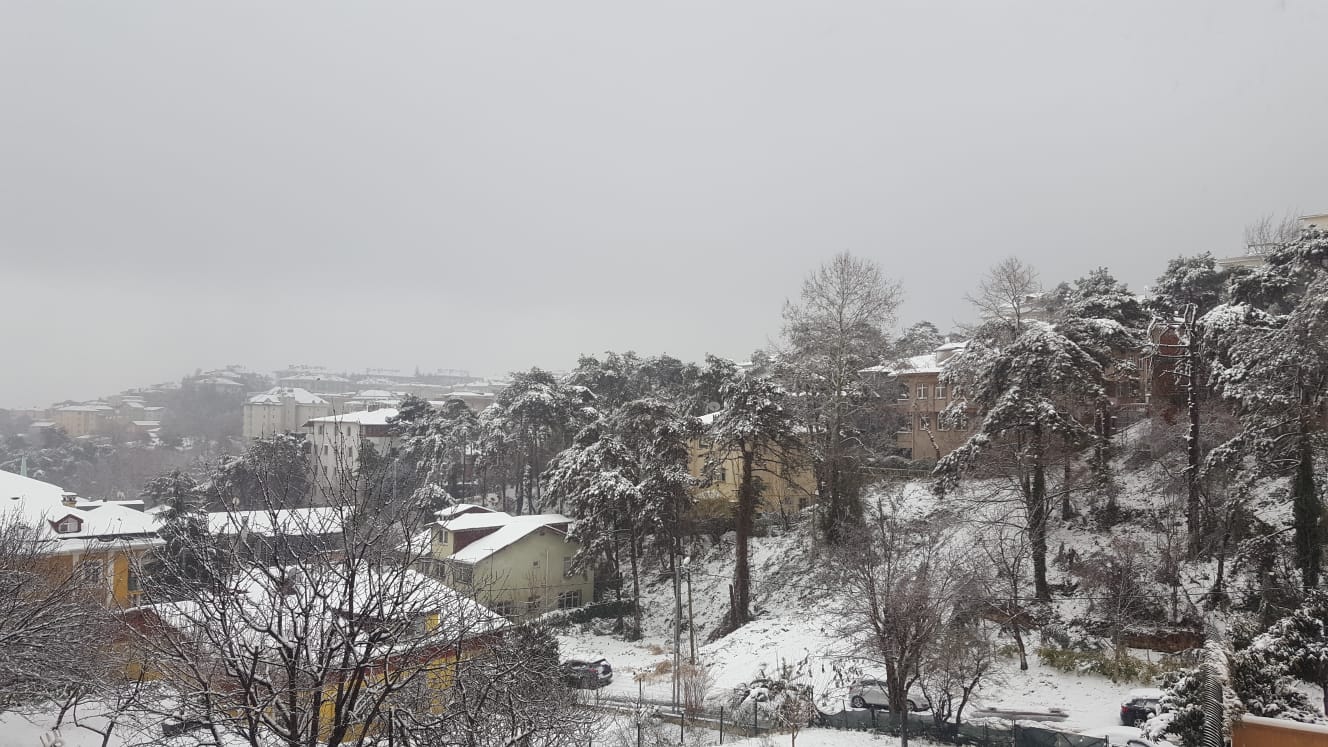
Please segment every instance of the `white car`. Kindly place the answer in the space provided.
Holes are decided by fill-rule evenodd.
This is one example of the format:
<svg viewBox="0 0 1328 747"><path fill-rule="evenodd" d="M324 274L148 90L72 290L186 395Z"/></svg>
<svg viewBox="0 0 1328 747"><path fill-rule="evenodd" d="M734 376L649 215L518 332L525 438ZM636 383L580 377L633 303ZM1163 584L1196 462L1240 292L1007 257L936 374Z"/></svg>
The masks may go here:
<svg viewBox="0 0 1328 747"><path fill-rule="evenodd" d="M889 699L886 682L878 679L862 679L849 688L850 704L853 708L889 709ZM930 704L917 688L910 688L906 695L907 699L908 710L913 711L929 710Z"/></svg>

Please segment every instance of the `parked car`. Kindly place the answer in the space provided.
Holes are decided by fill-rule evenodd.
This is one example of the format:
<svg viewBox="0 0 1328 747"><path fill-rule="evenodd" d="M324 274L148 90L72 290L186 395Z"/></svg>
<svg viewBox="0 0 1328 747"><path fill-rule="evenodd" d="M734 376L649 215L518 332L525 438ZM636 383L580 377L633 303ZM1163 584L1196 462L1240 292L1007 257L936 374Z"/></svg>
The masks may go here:
<svg viewBox="0 0 1328 747"><path fill-rule="evenodd" d="M570 687L593 689L605 686L612 682L613 672L611 665L603 658L592 661L577 659L570 659L563 662L560 667L563 679Z"/></svg>
<svg viewBox="0 0 1328 747"><path fill-rule="evenodd" d="M886 682L878 679L862 679L849 688L850 704L853 708L889 709L889 698ZM906 693L908 709L912 711L928 710L931 706L922 693L913 688Z"/></svg>
<svg viewBox="0 0 1328 747"><path fill-rule="evenodd" d="M1123 725L1130 726L1137 726L1160 712L1160 704L1163 694L1161 690L1154 688L1144 688L1130 691L1120 706L1120 720Z"/></svg>

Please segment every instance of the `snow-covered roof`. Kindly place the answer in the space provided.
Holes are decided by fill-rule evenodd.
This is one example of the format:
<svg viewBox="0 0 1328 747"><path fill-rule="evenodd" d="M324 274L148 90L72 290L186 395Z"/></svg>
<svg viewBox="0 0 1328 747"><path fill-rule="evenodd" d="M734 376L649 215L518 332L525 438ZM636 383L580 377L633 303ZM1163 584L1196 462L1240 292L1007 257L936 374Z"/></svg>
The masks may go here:
<svg viewBox="0 0 1328 747"><path fill-rule="evenodd" d="M355 396L359 398L368 399L391 399L397 396L392 392L384 390L370 389L358 392Z"/></svg>
<svg viewBox="0 0 1328 747"><path fill-rule="evenodd" d="M399 411L394 408L382 408L377 410L367 411L360 411L339 415L334 415L311 419L308 423L356 423L362 425L388 425L388 418L395 418Z"/></svg>
<svg viewBox="0 0 1328 747"><path fill-rule="evenodd" d="M70 405L57 408L58 411L65 412L104 412L114 410L111 406L103 404L93 404L91 405Z"/></svg>
<svg viewBox="0 0 1328 747"><path fill-rule="evenodd" d="M154 420L136 420L131 422L134 426L142 428L155 428L160 427L161 422Z"/></svg>
<svg viewBox="0 0 1328 747"><path fill-rule="evenodd" d="M342 528L342 515L337 507L310 507L305 508L266 510L209 512L208 517L209 530L214 534L234 534L244 531L269 537L279 534L294 536L318 535L338 533Z"/></svg>
<svg viewBox="0 0 1328 747"><path fill-rule="evenodd" d="M158 523L155 516L115 503L77 501L74 494L53 484L5 471L0 471L0 514L8 514L29 525L42 529L45 537L59 541L59 550L80 549L95 541L101 543L111 540L131 537L156 543L155 535ZM72 515L80 521L79 531L56 533L50 524ZM75 505L67 504L72 499Z"/></svg>
<svg viewBox="0 0 1328 747"><path fill-rule="evenodd" d="M446 529L457 531L498 526L497 530L470 543L449 557L450 560L465 563L476 563L513 544L537 530L546 529L563 533L552 525L571 523L571 518L558 514L547 514L520 516L512 516L499 511L492 514L465 514L442 525ZM495 525L494 520L502 521ZM481 522L488 519L488 523Z"/></svg>
<svg viewBox="0 0 1328 747"><path fill-rule="evenodd" d="M311 405L326 404L326 401L303 388L295 387L283 387L279 386L271 388L266 392L252 396L247 401L251 404L281 404L284 400L292 399L298 404Z"/></svg>
<svg viewBox="0 0 1328 747"><path fill-rule="evenodd" d="M57 424L51 421L42 420L40 421L35 421L30 424L30 427L35 428L46 428L53 427Z"/></svg>
<svg viewBox="0 0 1328 747"><path fill-rule="evenodd" d="M505 619L436 580L412 570L394 569L387 572L366 568L351 569L339 564L324 566L255 569L238 574L233 581L234 597L168 602L135 609L154 613L162 622L188 634L215 625L215 610L220 606L240 605L232 619L246 623L234 631L250 645L276 647L284 644L293 624L313 641L324 637L309 627L338 625L338 619L353 609L360 614L367 612L384 619L419 620L438 614L438 625L427 637L411 643L425 645L441 637L463 641L507 626ZM383 647L384 655L392 653L390 647Z"/></svg>
<svg viewBox="0 0 1328 747"><path fill-rule="evenodd" d="M440 522L444 522L461 515L472 512L493 513L498 513L493 509L476 504L468 503L461 503L446 507L435 512L436 516Z"/></svg>

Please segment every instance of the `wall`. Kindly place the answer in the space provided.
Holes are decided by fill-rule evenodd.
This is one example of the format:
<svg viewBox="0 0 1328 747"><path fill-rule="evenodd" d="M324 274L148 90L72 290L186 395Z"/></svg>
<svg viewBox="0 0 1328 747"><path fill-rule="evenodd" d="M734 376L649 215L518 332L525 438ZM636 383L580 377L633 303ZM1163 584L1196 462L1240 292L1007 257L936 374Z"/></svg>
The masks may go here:
<svg viewBox="0 0 1328 747"><path fill-rule="evenodd" d="M1328 726L1301 723L1278 719L1246 716L1232 726L1231 747L1328 747Z"/></svg>
<svg viewBox="0 0 1328 747"><path fill-rule="evenodd" d="M766 513L792 514L817 501L816 479L810 464L804 456L803 463L790 467L772 461L756 473L765 485L761 500L761 510ZM695 497L699 500L710 499L736 504L741 478L741 459L736 451L717 458L722 459L720 472L714 475L711 484L696 490ZM714 452L708 443L694 440L689 445L689 473L695 477L701 477Z"/></svg>
<svg viewBox="0 0 1328 747"><path fill-rule="evenodd" d="M533 615L557 608L559 594L578 590L581 594L580 605L593 602L594 574L590 570L565 578L563 574L564 559L573 556L580 545L567 541L562 533L546 528L534 532L475 565L473 592L479 602L490 607L499 602L511 602L517 614ZM536 607L528 607L531 597L539 597ZM466 587L456 586L460 591Z"/></svg>
<svg viewBox="0 0 1328 747"><path fill-rule="evenodd" d="M900 374L899 379L900 386L908 389L908 399L898 399L896 407L905 417L910 430L897 433L896 445L901 448L909 449L913 460L935 461L966 442L971 430L940 430L939 415L951 402L949 388L943 397L936 397L936 388L939 382L939 374L935 372ZM928 419L931 436L923 432L921 420L924 416ZM926 397L918 398L919 386L926 388Z"/></svg>

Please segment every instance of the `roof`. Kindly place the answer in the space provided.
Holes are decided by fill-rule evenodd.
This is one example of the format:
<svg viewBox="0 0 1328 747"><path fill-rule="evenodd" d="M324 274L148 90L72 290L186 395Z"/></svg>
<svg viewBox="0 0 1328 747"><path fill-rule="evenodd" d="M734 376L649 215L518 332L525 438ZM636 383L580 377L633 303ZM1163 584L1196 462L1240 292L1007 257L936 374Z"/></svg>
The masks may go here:
<svg viewBox="0 0 1328 747"><path fill-rule="evenodd" d="M256 534L269 537L279 534L298 536L319 535L339 533L342 528L342 515L337 507L310 507L290 509L209 512L208 517L209 530L214 534L236 534L243 530Z"/></svg>
<svg viewBox="0 0 1328 747"><path fill-rule="evenodd" d="M70 405L57 408L57 411L66 412L105 412L114 410L108 405Z"/></svg>
<svg viewBox="0 0 1328 747"><path fill-rule="evenodd" d="M135 426L143 428L155 428L160 426L161 421L153 420L136 420L130 422Z"/></svg>
<svg viewBox="0 0 1328 747"><path fill-rule="evenodd" d="M435 514L440 522L443 522L466 513L478 511L488 513L498 513L493 509L476 504L468 503L459 503L436 511Z"/></svg>
<svg viewBox="0 0 1328 747"><path fill-rule="evenodd" d="M11 515L30 525L45 529L48 538L59 541L59 550L84 548L91 542L105 542L134 538L156 544L157 517L117 503L97 502L78 502L74 494L50 483L0 470L0 514ZM56 534L48 523L57 520L72 514L83 522L78 532ZM65 503L65 499L76 499L72 507Z"/></svg>
<svg viewBox="0 0 1328 747"><path fill-rule="evenodd" d="M390 391L382 390L370 389L358 392L355 396L359 398L374 399L388 399L398 397Z"/></svg>
<svg viewBox="0 0 1328 747"><path fill-rule="evenodd" d="M302 388L296 387L278 387L271 388L266 392L252 396L247 401L251 404L280 404L287 400L292 399L298 404L314 405L319 404L326 404L326 401Z"/></svg>
<svg viewBox="0 0 1328 747"><path fill-rule="evenodd" d="M356 423L362 425L387 425L389 419L397 416L398 410L394 408L381 408L373 411L360 411L339 415L326 416L312 419L307 423Z"/></svg>
<svg viewBox="0 0 1328 747"><path fill-rule="evenodd" d="M416 571L403 569L380 570L333 565L289 566L239 572L230 585L238 595L228 598L213 597L143 606L136 610L149 611L165 624L187 633L215 625L215 612L220 605L233 610L234 634L244 637L250 645L273 648L283 645L295 625L310 641L327 640L327 635L310 628L338 625L338 619L352 608L388 619L419 620L438 613L440 624L425 637L407 644L425 645L443 638L466 640L506 627L506 621L475 601ZM277 583L280 578L289 582L289 587ZM344 640L334 634L330 640Z"/></svg>
<svg viewBox="0 0 1328 747"><path fill-rule="evenodd" d="M521 516L512 516L499 512L493 512L505 520L497 530L466 545L459 551L450 555L449 560L471 564L479 562L522 539L538 530L547 528L563 534L561 530L554 528L552 524L571 523L570 518L557 514L548 514ZM442 526L454 531L460 530L452 524L473 516L489 518L490 514L466 514ZM495 526L491 523L467 528L478 528Z"/></svg>

